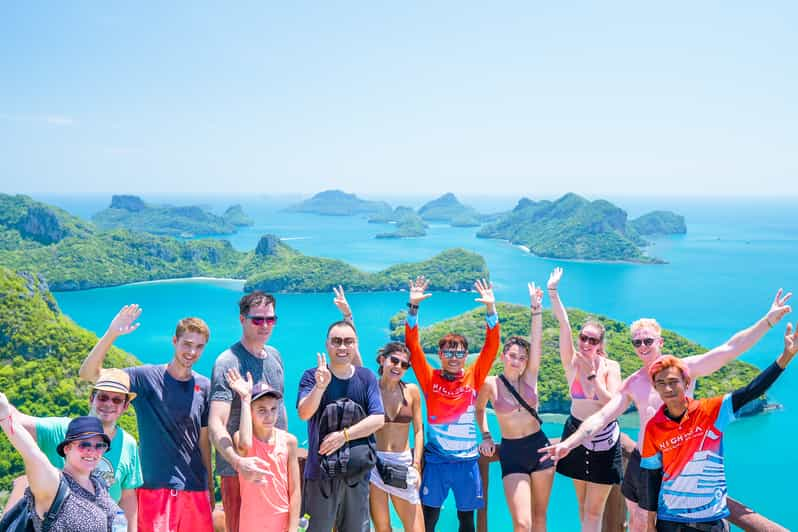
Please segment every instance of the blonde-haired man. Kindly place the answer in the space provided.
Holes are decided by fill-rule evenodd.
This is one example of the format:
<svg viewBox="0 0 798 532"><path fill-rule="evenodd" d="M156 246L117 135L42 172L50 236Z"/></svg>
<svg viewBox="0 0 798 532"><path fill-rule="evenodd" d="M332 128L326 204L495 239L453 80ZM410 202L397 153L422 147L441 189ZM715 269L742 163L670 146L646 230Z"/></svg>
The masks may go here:
<svg viewBox="0 0 798 532"><path fill-rule="evenodd" d="M622 414L634 403L640 417L640 427L644 428L663 403L653 386L649 374L650 367L662 356L663 340L660 326L655 319L642 318L631 325L631 341L637 355L643 363L643 367L625 379L620 389L602 409L586 419L575 433L560 443L541 449L545 458L549 457L556 461L562 458L588 438L591 434ZM779 289L768 312L753 325L737 333L724 343L703 354L687 357L683 361L693 379L687 391L692 397L696 378L711 374L736 358L756 344L767 332L791 310L787 303L793 293L783 294L783 290ZM625 496L629 513L629 531L642 531L646 529L649 514L639 504L643 487L643 478L640 466L640 455L644 430L640 430L636 448L628 463L622 485L622 492Z"/></svg>
<svg viewBox="0 0 798 532"><path fill-rule="evenodd" d="M211 516L213 485L208 420L210 389L209 379L193 371L192 367L200 357L209 339L209 328L202 319L186 318L178 322L172 341L174 352L170 363L130 367L123 370L130 377L130 391L138 395L131 401L137 416L143 479L143 486L137 490L139 532L201 532L214 530ZM140 307L134 304L124 306L110 324L106 332L83 362L79 374L82 379L95 382L99 376L107 352L117 337L134 332L139 326Z"/></svg>

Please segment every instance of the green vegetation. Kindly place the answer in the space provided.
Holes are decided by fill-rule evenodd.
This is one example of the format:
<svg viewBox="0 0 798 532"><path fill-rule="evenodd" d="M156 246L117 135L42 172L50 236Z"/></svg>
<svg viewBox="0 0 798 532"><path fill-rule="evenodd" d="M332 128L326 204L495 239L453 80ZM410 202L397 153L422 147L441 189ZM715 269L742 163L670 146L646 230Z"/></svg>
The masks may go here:
<svg viewBox="0 0 798 532"><path fill-rule="evenodd" d="M163 206L147 204L136 196L114 195L110 207L95 214L92 218L96 225L102 229L125 229L163 235L186 237L215 234L233 234L236 230L236 226L253 224L239 205L232 206L220 217L199 206Z"/></svg>
<svg viewBox="0 0 798 532"><path fill-rule="evenodd" d="M39 276L28 274L16 274L0 266L0 370L0 390L7 395L11 403L24 413L36 416L75 416L88 414L89 385L79 380L77 375L80 364L98 339L95 335L80 327L60 312L53 296L47 291L46 284ZM0 437L0 492L10 489L11 481L24 472L21 458L5 437ZM139 364L135 358L116 348L112 348L107 359L108 367L124 367ZM130 409L119 421L124 429L133 434L137 434L134 413Z"/></svg>
<svg viewBox="0 0 798 532"><path fill-rule="evenodd" d="M90 234L93 230L92 224L87 223L59 208L38 202L27 196L0 194L0 250L14 250L22 248L33 248L54 243L68 237L82 238Z"/></svg>
<svg viewBox="0 0 798 532"><path fill-rule="evenodd" d="M353 291L400 290L406 288L408 280L418 275L424 275L430 282L429 290L468 290L476 278L486 278L488 274L486 263L481 256L462 249L450 249L422 262L400 264L375 273L363 272L340 260L304 256L281 242L273 246L273 256L260 256L257 262L253 262L258 272L249 277L244 290L258 289L271 292L325 292L340 284Z"/></svg>
<svg viewBox="0 0 798 532"><path fill-rule="evenodd" d="M427 226L419 215L409 207L398 206L392 213L381 213L368 219L368 223L395 223L396 227L395 231L386 233L380 233L375 236L379 239L388 238L401 238L425 236Z"/></svg>
<svg viewBox="0 0 798 532"><path fill-rule="evenodd" d="M663 261L644 255L642 248L647 243L638 234L650 234L652 229L670 230L676 227L675 220L681 217L672 213L660 212L648 214L628 224L626 211L605 200L589 201L573 193L569 193L555 201L534 201L523 198L512 211L498 221L484 227L477 233L477 237L506 239L512 243L526 246L534 254L545 257L567 259L646 262L654 263Z"/></svg>
<svg viewBox="0 0 798 532"><path fill-rule="evenodd" d="M423 205L418 211L421 218L427 221L432 221L447 222L454 226L468 227L480 225L480 214L474 209L459 202L455 195L451 193L447 193L442 196Z"/></svg>
<svg viewBox="0 0 798 532"><path fill-rule="evenodd" d="M670 211L653 211L628 222L629 226L639 234L645 235L685 234L687 230L684 217Z"/></svg>
<svg viewBox="0 0 798 532"><path fill-rule="evenodd" d="M229 207L224 213L222 217L228 223L237 227L248 226L254 225L254 221L244 212L242 207L240 204L236 204Z"/></svg>
<svg viewBox="0 0 798 532"><path fill-rule="evenodd" d="M540 411L568 414L570 401L567 385L559 356L559 328L556 318L546 309L543 316L543 351L539 380ZM480 308L422 328L420 337L424 350L429 354L437 353L437 340L450 331L466 335L470 346L481 346L485 336L484 309ZM712 375L698 380L696 387L696 397L709 397L728 392L748 383L759 372L753 365L739 361L734 361ZM630 336L628 327L624 323L602 316L596 317L606 328L606 352L610 358L620 363L622 374L625 378L642 366L629 340ZM530 312L528 307L514 304L498 303L498 310L504 339L514 335L529 337ZM664 351L681 357L703 353L705 348L671 331L664 330L663 335L665 343ZM400 312L390 320L391 339L404 340L404 312ZM575 337L580 325L590 316L581 310L568 309ZM494 374L502 371L502 364L498 360L493 369Z"/></svg>
<svg viewBox="0 0 798 532"><path fill-rule="evenodd" d="M408 279L422 273L433 281L432 288L438 290L466 290L474 279L487 276L487 268L483 257L464 250L448 250L424 262L398 265L376 273L363 272L340 260L306 256L283 243L274 235L263 236L254 252L238 252L227 240L206 239L186 241L174 238L124 230L100 231L68 214L22 196L0 196L0 206L5 202L9 208L0 212L0 220L7 220L7 225L0 225L0 235L5 235L6 242L18 242L18 246L0 247L0 265L17 270L35 271L43 275L53 290L78 290L144 281L199 276L228 277L247 279L246 290L261 289L284 292L326 291L340 283L352 290L395 290L405 288ZM21 232L17 226L41 228L46 226L48 231L40 230L34 234L48 241L59 238L46 245L27 237L31 231ZM29 212L45 212L45 221L20 224L19 219L30 219Z"/></svg>
<svg viewBox="0 0 798 532"><path fill-rule="evenodd" d="M382 214L390 215L391 209L390 205L385 202L362 200L355 195L346 193L340 190L328 190L319 193L306 200L285 210L289 212L301 212L334 216L346 216L362 214Z"/></svg>

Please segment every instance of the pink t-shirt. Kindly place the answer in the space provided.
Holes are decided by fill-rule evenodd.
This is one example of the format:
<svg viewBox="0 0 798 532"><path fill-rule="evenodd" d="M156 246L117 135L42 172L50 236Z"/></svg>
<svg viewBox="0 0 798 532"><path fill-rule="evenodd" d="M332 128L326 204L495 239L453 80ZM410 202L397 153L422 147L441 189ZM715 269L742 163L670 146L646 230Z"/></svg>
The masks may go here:
<svg viewBox="0 0 798 532"><path fill-rule="evenodd" d="M264 443L253 436L253 444L247 456L257 456L265 461L271 476L265 483L254 483L246 480L239 474L241 506L240 515L240 532L246 532L266 530L278 532L287 531L289 519L288 457L285 431L274 428L274 444Z"/></svg>

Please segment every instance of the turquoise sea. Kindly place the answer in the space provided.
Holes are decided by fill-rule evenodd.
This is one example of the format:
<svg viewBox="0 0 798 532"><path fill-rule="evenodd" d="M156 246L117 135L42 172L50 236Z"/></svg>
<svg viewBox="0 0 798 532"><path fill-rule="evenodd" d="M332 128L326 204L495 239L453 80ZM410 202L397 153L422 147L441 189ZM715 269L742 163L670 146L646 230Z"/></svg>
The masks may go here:
<svg viewBox="0 0 798 532"><path fill-rule="evenodd" d="M217 198L144 198L148 201L208 204L218 210L239 201L257 224L229 238L239 250L253 249L262 233L273 232L304 253L344 259L366 270L376 270L397 262L421 260L449 247L460 246L482 254L488 262L498 299L526 304L526 281L544 282L554 266L566 268L561 290L565 304L629 322L643 316L656 317L664 326L711 348L764 315L778 287L798 291L798 226L793 205L785 201L761 199L610 198L633 217L656 208L673 210L687 216L688 235L657 239L650 253L670 262L664 265L586 263L540 259L502 241L475 239L475 229L432 225L427 237L405 240L376 240L373 235L386 229L358 217L338 218L280 212L287 199ZM174 323L182 317L196 314L211 324L212 338L196 369L209 376L215 356L240 336L236 303L241 294L241 282L194 280L140 284L55 295L63 311L84 327L100 334L121 305L136 302L144 307L140 329L117 343L147 363L163 363L169 359ZM790 529L798 524L798 515L791 505L793 485L790 472L798 468L794 439L798 434L798 396L788 391L798 389L798 366L789 369L771 391L771 397L784 405L784 410L739 421L727 429L725 449L730 495ZM315 353L323 349L325 326L338 317L330 294L285 295L277 295L279 321L271 342L280 349L286 362L288 399L291 404L302 371L315 364ZM359 330L364 359L373 366L373 353L387 338L387 319L404 305L406 293L354 293L349 295ZM579 529L571 482L557 477L549 511L550 530ZM474 293L437 293L422 307L422 324L449 317L474 307ZM491 471L489 520L492 530L508 530L510 523L497 464ZM742 358L761 367L770 363L783 347L783 322ZM85 218L108 205L109 197L62 198L38 196ZM485 213L511 209L517 198L462 198ZM453 500L447 501L439 529L457 529ZM306 428L289 405L289 429L305 441ZM425 198L381 198L396 204L419 206ZM549 423L544 427L548 436L560 436L561 426ZM798 321L798 311L787 317Z"/></svg>

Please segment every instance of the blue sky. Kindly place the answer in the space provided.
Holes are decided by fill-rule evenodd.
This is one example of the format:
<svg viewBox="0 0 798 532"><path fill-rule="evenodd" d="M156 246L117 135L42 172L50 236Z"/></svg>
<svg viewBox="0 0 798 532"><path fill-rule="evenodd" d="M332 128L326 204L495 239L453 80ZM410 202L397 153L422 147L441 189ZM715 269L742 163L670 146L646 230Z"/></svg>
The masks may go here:
<svg viewBox="0 0 798 532"><path fill-rule="evenodd" d="M74 194L125 192L143 194L282 194L336 187L365 194L425 195L453 190L465 194L549 196L572 190L588 195L798 195L798 4L790 2L548 3L395 2L161 3L138 2L129 6L74 1L5 3L0 14L0 174L3 192Z"/></svg>

